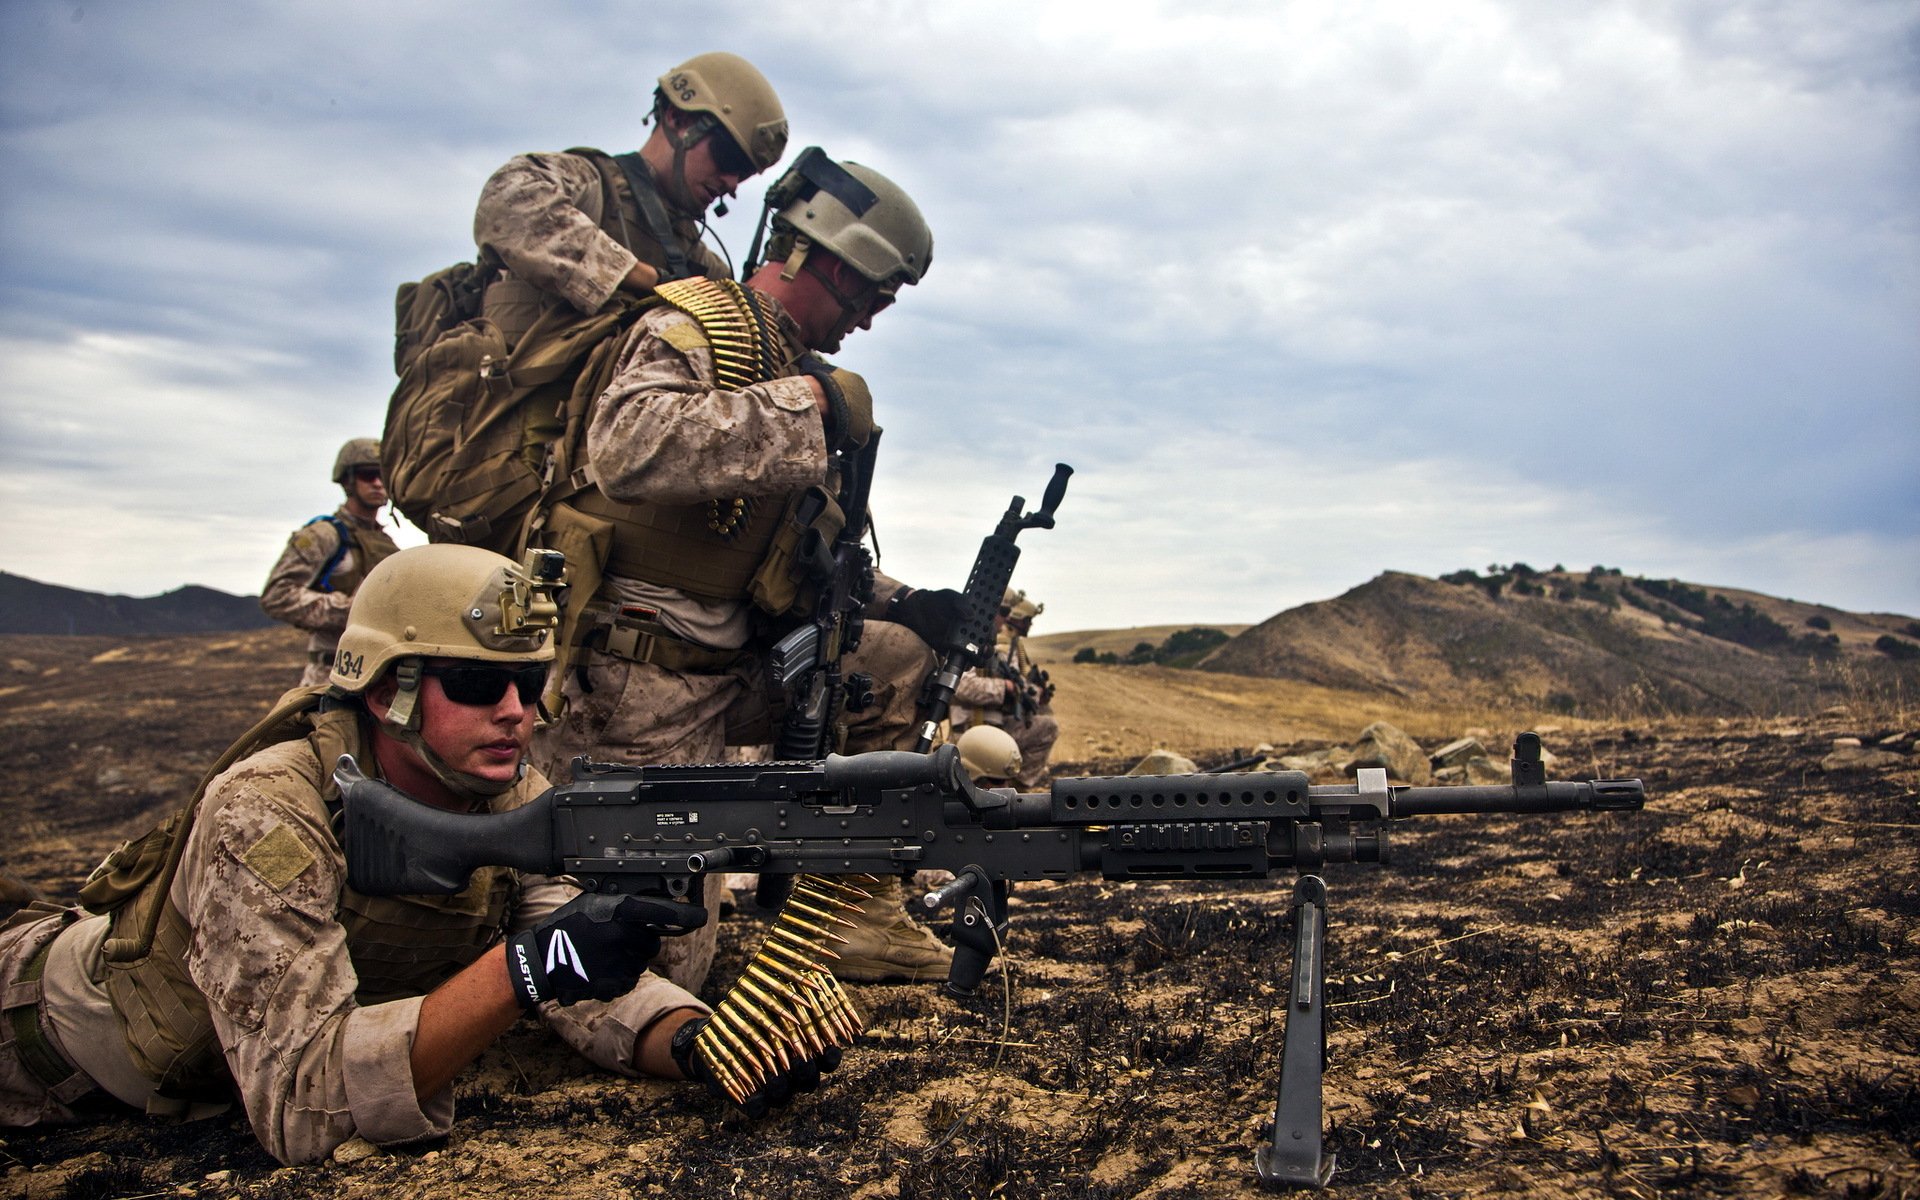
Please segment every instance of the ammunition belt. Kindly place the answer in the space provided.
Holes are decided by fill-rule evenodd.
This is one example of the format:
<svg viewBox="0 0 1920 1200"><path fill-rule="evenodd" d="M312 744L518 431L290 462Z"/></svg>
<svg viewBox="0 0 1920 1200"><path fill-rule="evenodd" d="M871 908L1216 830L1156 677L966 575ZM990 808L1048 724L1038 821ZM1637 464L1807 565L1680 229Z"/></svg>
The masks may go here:
<svg viewBox="0 0 1920 1200"><path fill-rule="evenodd" d="M589 604L581 617L587 629L581 645L631 662L650 663L667 670L709 674L722 672L748 656L746 649L717 649L700 646L671 632L658 621L639 614L652 611L636 606Z"/></svg>
<svg viewBox="0 0 1920 1200"><path fill-rule="evenodd" d="M736 281L698 277L658 284L654 290L660 298L696 319L704 331L712 348L717 382L726 389L738 389L773 378L779 374L765 322L750 292Z"/></svg>

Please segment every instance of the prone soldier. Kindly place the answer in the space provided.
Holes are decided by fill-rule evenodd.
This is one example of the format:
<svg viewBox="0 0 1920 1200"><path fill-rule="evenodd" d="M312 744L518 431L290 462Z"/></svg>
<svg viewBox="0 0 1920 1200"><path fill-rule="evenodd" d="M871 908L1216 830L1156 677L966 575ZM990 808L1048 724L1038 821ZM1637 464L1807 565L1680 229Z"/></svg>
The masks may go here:
<svg viewBox="0 0 1920 1200"><path fill-rule="evenodd" d="M307 661L298 686L319 686L327 681L340 632L345 627L352 595L373 568L399 550L379 520L379 511L387 502L377 439L357 438L344 443L336 457L331 476L345 491L344 503L332 514L316 517L294 532L269 574L260 597L261 608L272 618L308 631Z"/></svg>
<svg viewBox="0 0 1920 1200"><path fill-rule="evenodd" d="M366 896L351 889L336 825L335 764L344 753L430 807L463 814L515 809L548 786L525 762L537 701L553 656L554 578L478 548L436 544L403 551L374 568L355 598L328 687L296 691L231 750L179 815L109 857L81 892L97 916L36 902L0 929L0 971L7 1010L0 1022L0 1125L28 1125L76 1119L75 1103L96 1090L158 1115L215 1111L237 1095L263 1147L283 1162L317 1161L354 1134L381 1145L447 1135L453 1115L450 1081L525 1011L536 1014L590 1061L619 1074L717 1081L691 1050L710 1010L697 999L646 969L663 938L703 924L701 908L657 899L587 895L553 879L496 867L476 871L458 896ZM797 1057L741 1103L751 1114L815 1085L838 1057Z"/></svg>

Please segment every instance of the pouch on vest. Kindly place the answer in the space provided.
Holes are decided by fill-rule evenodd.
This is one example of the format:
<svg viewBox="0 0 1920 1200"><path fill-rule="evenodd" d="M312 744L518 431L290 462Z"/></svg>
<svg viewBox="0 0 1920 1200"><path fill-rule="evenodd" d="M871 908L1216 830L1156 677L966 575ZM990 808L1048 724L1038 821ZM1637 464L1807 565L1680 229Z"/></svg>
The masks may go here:
<svg viewBox="0 0 1920 1200"><path fill-rule="evenodd" d="M558 720L564 709L562 690L576 649L583 635L582 612L598 591L603 579L603 567L612 544L613 528L609 522L581 513L568 504L557 503L545 513L539 540L544 548L562 551L567 564L568 586L555 645L555 659L541 703L549 720Z"/></svg>
<svg viewBox="0 0 1920 1200"><path fill-rule="evenodd" d="M758 608L779 617L810 607L815 597L816 585L832 573L832 545L846 524L846 517L834 494L817 484L794 494L783 513L767 555L749 583L749 597Z"/></svg>

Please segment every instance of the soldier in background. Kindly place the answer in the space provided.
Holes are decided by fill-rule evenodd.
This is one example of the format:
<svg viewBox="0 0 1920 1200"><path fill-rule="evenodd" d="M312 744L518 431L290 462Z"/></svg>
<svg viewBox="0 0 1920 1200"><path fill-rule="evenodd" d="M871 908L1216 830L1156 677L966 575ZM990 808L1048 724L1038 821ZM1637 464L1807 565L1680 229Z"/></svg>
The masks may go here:
<svg viewBox="0 0 1920 1200"><path fill-rule="evenodd" d="M1030 631L1032 621L1045 607L1028 599L1023 591L1008 588L995 618L996 646L992 665L967 671L956 685L950 718L956 738L973 728L998 727L1007 732L1018 747L1024 765L1015 783L1027 790L1037 790L1046 782L1046 764L1058 735L1058 723L1051 712L1052 688L1044 672L1031 662L1022 640Z"/></svg>
<svg viewBox="0 0 1920 1200"><path fill-rule="evenodd" d="M344 443L336 457L331 477L345 490L344 502L333 514L316 517L294 533L266 579L259 602L269 617L308 631L307 662L298 686L316 686L327 681L339 635L345 627L353 592L377 564L399 550L379 520L379 511L387 502L377 439L357 438Z"/></svg>
<svg viewBox="0 0 1920 1200"><path fill-rule="evenodd" d="M731 277L731 266L700 240L707 211L719 201L719 213L742 181L777 163L787 146L787 121L776 92L760 72L740 56L717 52L696 56L660 77L651 116L654 128L638 152L615 156L590 148L516 156L497 171L484 186L474 218L474 236L483 256L504 266L485 294L481 314L496 324L512 348L545 309L559 303L585 315L598 311L619 290L645 295L659 282L691 276Z"/></svg>

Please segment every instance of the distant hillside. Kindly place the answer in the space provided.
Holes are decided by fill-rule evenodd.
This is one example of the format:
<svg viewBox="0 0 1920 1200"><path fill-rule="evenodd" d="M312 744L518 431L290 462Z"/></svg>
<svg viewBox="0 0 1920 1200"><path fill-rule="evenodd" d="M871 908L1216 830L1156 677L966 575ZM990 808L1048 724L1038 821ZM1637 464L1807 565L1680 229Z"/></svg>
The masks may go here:
<svg viewBox="0 0 1920 1200"><path fill-rule="evenodd" d="M1803 711L1864 688L1920 689L1920 624L1905 616L1855 613L1737 590L1623 576L1618 570L1538 571L1518 565L1482 576L1468 570L1438 580L1389 571L1335 599L1289 609L1231 639L1201 662L1202 670L1296 680L1333 688L1376 689L1417 701L1532 702L1566 714L1667 713L1719 715Z"/></svg>
<svg viewBox="0 0 1920 1200"><path fill-rule="evenodd" d="M1182 631L1197 628L1219 630L1230 637L1250 628L1244 624L1192 623L1134 627L1114 630L1095 630L1052 633L1026 638L1025 643L1032 651L1036 662L1047 663L1068 661L1083 650L1124 656L1142 644L1161 646L1170 637Z"/></svg>
<svg viewBox="0 0 1920 1200"><path fill-rule="evenodd" d="M266 627L275 623L260 610L257 597L240 597L191 584L157 596L141 598L100 594L38 582L0 570L0 633L13 634L124 636L236 631Z"/></svg>

